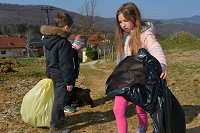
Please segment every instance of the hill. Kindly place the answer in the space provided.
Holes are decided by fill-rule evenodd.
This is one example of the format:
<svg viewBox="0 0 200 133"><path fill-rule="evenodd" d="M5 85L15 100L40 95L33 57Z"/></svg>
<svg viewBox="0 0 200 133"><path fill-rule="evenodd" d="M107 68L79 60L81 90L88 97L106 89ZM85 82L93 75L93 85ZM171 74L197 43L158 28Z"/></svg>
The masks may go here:
<svg viewBox="0 0 200 133"><path fill-rule="evenodd" d="M177 50L187 51L200 50L200 38L199 38L195 36L190 33L186 32L180 32L169 36L169 37L162 41L161 40L161 44L163 44L163 48L168 51L170 50L179 49Z"/></svg>
<svg viewBox="0 0 200 133"><path fill-rule="evenodd" d="M41 11L41 7L52 7L52 9L53 10L49 11L49 23L52 24L54 16L59 12L66 12L70 14L74 19L75 25L77 25L79 26L83 24L80 24L80 18L81 20L80 14L73 12L67 11L63 9L52 6L44 5L27 5L9 4L1 4L0 2L0 13L1 11L0 19L0 23L1 25L10 24L17 24L24 23L36 25L41 25L46 24L46 13L45 11ZM113 22L112 20L96 16L95 18L97 25L99 28L103 28L105 30L113 30Z"/></svg>
<svg viewBox="0 0 200 133"><path fill-rule="evenodd" d="M181 23L165 23L157 24L155 25L156 31L156 33L162 36L163 37L167 37L178 32L188 32L196 36L199 36L200 38L200 24L198 24L187 22L183 22Z"/></svg>
<svg viewBox="0 0 200 133"><path fill-rule="evenodd" d="M46 13L45 11L41 11L41 7L50 7L47 5L28 5L8 4L4 4L0 3L0 13L1 11L0 20L0 25L13 24L19 24L24 23L36 25L42 25L46 23ZM160 20L146 19L148 20L154 23L154 24L156 28L157 34L163 37L166 37L177 32L186 31L184 32L189 32L195 35L200 36L200 16L197 15L189 18L181 18L165 20ZM115 18L105 18L97 16L95 16L95 21L97 28L106 31L114 31L115 22ZM82 18L80 14L73 12L67 11L63 9L52 6L51 5L52 9L49 13L49 21L52 25L54 16L59 12L66 12L70 14L74 19L75 25L80 26L81 26L85 25L81 23L80 19Z"/></svg>
<svg viewBox="0 0 200 133"><path fill-rule="evenodd" d="M165 20L163 19L158 20L163 23L177 23L188 22L198 24L200 24L200 16L198 15L193 16L188 18L180 18L170 19L166 19Z"/></svg>

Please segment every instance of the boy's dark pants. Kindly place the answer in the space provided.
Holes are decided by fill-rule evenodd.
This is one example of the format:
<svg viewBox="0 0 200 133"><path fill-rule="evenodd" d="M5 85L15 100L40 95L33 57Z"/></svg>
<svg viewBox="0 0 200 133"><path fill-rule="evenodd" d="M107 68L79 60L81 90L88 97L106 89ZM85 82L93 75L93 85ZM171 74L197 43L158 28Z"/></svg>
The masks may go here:
<svg viewBox="0 0 200 133"><path fill-rule="evenodd" d="M66 96L66 85L63 83L54 83L54 101L51 116L52 114L51 119L50 125L57 128L62 128L60 127L64 126L65 122L64 124L65 121L64 120L65 115L64 114L63 106Z"/></svg>

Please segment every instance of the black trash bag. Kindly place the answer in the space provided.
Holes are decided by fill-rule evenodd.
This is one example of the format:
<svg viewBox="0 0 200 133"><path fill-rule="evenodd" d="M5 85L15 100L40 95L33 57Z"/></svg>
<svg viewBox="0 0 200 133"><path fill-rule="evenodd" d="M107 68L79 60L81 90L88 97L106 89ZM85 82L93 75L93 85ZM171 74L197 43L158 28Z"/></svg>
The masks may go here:
<svg viewBox="0 0 200 133"><path fill-rule="evenodd" d="M164 81L159 77L162 71L160 64L155 57L149 54L146 49L142 48L139 51L137 55L133 56L128 56L121 62L116 66L112 73L109 77L106 82L106 93L108 97L122 96L128 100L139 106L149 113L151 117L153 122L154 132L157 133L175 133L180 132L185 133L185 126L184 113L178 101L175 97L170 91L166 85L166 81ZM173 110L179 111L180 115L173 114ZM176 120L182 120L178 122Z"/></svg>
<svg viewBox="0 0 200 133"><path fill-rule="evenodd" d="M185 114L183 109L182 108L182 107L176 98L170 90L167 85L167 84L166 80L162 80L163 94L162 99L163 97L163 101L164 119L165 125L164 125L166 133L185 133L186 131Z"/></svg>
<svg viewBox="0 0 200 133"><path fill-rule="evenodd" d="M137 105L141 107L150 114L154 112L156 108L157 100L159 93L161 94L160 85L160 78L156 75L160 75L161 71L161 67L159 62L152 56L148 53L146 49L145 50L144 48L139 50L138 54L134 56L130 56L126 57L123 61L118 64L112 73L109 77L106 82L106 93L108 97L112 97L118 95L120 95ZM144 62L148 62L149 63L144 63Z"/></svg>

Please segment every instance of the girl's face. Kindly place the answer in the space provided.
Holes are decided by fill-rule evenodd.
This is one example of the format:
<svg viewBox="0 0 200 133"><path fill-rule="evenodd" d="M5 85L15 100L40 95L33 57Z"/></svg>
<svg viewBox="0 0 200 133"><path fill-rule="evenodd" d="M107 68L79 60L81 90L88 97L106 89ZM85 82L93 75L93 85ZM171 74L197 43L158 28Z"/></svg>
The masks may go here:
<svg viewBox="0 0 200 133"><path fill-rule="evenodd" d="M130 31L134 29L134 25L132 21L127 20L121 12L118 16L118 19L120 26L124 31L124 32L128 33L132 32Z"/></svg>

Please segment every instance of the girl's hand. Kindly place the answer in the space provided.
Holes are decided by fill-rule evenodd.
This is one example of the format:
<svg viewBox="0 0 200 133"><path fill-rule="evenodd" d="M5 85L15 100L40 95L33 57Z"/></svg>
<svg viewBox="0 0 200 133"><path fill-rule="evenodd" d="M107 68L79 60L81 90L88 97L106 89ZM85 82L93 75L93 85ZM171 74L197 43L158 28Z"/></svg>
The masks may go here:
<svg viewBox="0 0 200 133"><path fill-rule="evenodd" d="M165 79L167 76L167 70L165 66L162 66L162 72L160 76L160 78Z"/></svg>
<svg viewBox="0 0 200 133"><path fill-rule="evenodd" d="M161 73L160 78L165 79L167 75L167 71L165 71Z"/></svg>

